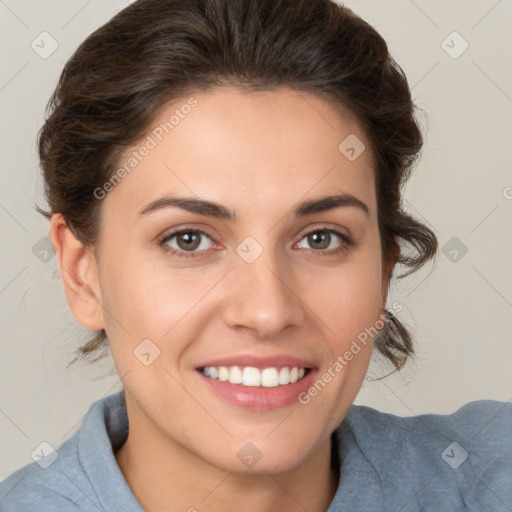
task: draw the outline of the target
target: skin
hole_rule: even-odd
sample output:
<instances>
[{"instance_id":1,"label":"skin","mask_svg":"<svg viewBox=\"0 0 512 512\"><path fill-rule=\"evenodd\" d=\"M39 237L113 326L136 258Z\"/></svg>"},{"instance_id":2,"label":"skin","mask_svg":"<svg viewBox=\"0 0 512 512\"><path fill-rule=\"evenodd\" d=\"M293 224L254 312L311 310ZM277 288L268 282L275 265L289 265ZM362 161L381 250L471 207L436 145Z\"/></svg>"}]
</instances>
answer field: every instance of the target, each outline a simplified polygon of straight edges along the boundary
<instances>
[{"instance_id":1,"label":"skin","mask_svg":"<svg viewBox=\"0 0 512 512\"><path fill-rule=\"evenodd\" d=\"M52 216L50 235L57 254L68 302L77 322L90 329L106 328L112 354L126 393L130 432L116 459L135 496L147 511L202 509L218 512L242 503L245 511L297 510L326 511L335 494L339 475L330 468L330 435L341 422L359 390L367 370L372 348L372 339L307 406L297 403L273 411L253 411L236 407L209 391L194 368L198 363L233 354L292 355L314 361L321 376L366 328L375 325L384 310L392 263L383 269L378 226L373 154L358 121L318 96L286 89L246 94L231 86L192 95L199 104L102 201L102 233L95 255L74 237L60 214ZM170 207L138 218L139 210L162 195L194 196L219 203L237 213L234 223ZM207 231L195 258L178 258L158 247L158 236L183 227ZM340 207L296 219L291 212L297 202L337 193L350 193L368 205L369 215L355 207ZM345 243L333 235L328 249L319 248L304 235L329 228L347 235L354 242L339 254L322 254ZM366 150L354 161L349 161L337 147L352 132L365 142ZM249 235L261 245L263 253L250 265L236 253L236 247ZM147 337L160 349L160 356L147 367L134 356L134 349ZM247 469L236 455L247 442L253 443L263 455L256 465ZM188 98L161 109L151 127L169 118ZM180 249L176 237L166 245Z\"/></svg>"}]
</instances>

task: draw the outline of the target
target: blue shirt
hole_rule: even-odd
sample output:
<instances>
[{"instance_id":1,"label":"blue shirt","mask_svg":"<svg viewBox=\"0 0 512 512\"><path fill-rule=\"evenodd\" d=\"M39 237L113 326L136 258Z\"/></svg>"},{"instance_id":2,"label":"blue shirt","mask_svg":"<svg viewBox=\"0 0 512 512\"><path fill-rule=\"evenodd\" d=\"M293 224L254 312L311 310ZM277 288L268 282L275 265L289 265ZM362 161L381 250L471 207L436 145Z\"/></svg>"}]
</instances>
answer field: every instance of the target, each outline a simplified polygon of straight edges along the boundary
<instances>
[{"instance_id":1,"label":"blue shirt","mask_svg":"<svg viewBox=\"0 0 512 512\"><path fill-rule=\"evenodd\" d=\"M451 415L422 415L403 418L366 407L353 405L335 433L341 463L339 487L328 512L375 512L379 511L402 512L456 512L460 511L483 512L512 512L512 403L483 400L467 404ZM114 453L125 441L128 431L128 421L123 391L93 403L76 433L59 447L57 451L19 469L0 483L0 511L5 512L98 511L143 512L142 508L132 493L117 464Z\"/></svg>"}]
</instances>

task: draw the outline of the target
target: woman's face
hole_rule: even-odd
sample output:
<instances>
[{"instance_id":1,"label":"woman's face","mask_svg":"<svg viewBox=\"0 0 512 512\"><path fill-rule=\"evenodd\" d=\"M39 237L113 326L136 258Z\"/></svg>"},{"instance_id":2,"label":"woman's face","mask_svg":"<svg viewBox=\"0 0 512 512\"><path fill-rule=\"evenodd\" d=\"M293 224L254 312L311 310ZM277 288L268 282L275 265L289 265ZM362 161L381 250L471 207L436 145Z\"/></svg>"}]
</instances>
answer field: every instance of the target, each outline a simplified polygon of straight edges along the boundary
<instances>
[{"instance_id":1,"label":"woman's face","mask_svg":"<svg viewBox=\"0 0 512 512\"><path fill-rule=\"evenodd\" d=\"M360 388L369 362L373 342L364 329L381 326L387 279L382 267L377 215L373 160L366 137L357 123L335 111L332 105L316 96L287 89L247 94L229 86L184 98L161 111L146 137L126 154L119 167L132 158L130 170L102 201L102 228L98 264L103 324L126 392L131 428L161 442L226 470L239 472L286 471L298 466L328 441L331 433L342 420ZM342 200L321 201L332 196ZM182 207L172 202L182 198Z\"/></svg>"}]
</instances>

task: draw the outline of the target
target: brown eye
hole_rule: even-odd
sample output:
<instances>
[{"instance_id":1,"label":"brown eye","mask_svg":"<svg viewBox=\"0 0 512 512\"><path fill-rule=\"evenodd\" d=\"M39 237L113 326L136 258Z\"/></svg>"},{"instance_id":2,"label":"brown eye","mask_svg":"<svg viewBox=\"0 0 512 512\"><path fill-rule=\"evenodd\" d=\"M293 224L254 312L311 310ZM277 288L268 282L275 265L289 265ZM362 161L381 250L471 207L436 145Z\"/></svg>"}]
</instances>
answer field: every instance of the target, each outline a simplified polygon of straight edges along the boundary
<instances>
[{"instance_id":1,"label":"brown eye","mask_svg":"<svg viewBox=\"0 0 512 512\"><path fill-rule=\"evenodd\" d=\"M180 249L188 251L197 249L199 247L201 240L201 235L195 232L185 232L176 236L176 242Z\"/></svg>"},{"instance_id":2,"label":"brown eye","mask_svg":"<svg viewBox=\"0 0 512 512\"><path fill-rule=\"evenodd\" d=\"M328 248L331 240L331 234L325 231L318 231L307 235L308 243L315 249L324 249Z\"/></svg>"},{"instance_id":3,"label":"brown eye","mask_svg":"<svg viewBox=\"0 0 512 512\"><path fill-rule=\"evenodd\" d=\"M324 229L326 230L318 230L308 233L304 236L299 244L299 247L304 248L309 248L300 246L305 240L310 248L316 251L326 252L330 252L338 250L347 246L350 244L348 237L336 231ZM336 238L339 241L336 243Z\"/></svg>"},{"instance_id":4,"label":"brown eye","mask_svg":"<svg viewBox=\"0 0 512 512\"><path fill-rule=\"evenodd\" d=\"M192 253L188 256L198 256L212 248L213 242L210 236L206 233L200 230L193 230L189 229L174 232L162 238L159 243L163 250L167 251L179 256L186 255L186 253Z\"/></svg>"}]
</instances>

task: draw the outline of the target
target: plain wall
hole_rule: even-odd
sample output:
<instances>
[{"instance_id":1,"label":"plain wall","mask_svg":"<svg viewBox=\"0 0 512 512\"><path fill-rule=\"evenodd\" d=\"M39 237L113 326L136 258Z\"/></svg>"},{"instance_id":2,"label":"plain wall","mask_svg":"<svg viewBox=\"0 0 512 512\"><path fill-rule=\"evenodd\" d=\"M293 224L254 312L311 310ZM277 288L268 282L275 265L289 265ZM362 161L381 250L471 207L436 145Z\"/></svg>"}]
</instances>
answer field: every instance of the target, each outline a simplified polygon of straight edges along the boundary
<instances>
[{"instance_id":1,"label":"plain wall","mask_svg":"<svg viewBox=\"0 0 512 512\"><path fill-rule=\"evenodd\" d=\"M405 71L417 103L428 115L420 117L426 136L423 157L405 191L405 209L429 224L439 237L440 251L436 262L400 282L393 279L389 302L398 301L405 307L399 317L413 330L417 355L402 371L382 380L371 380L390 371L390 367L375 360L356 402L404 416L429 412L450 413L468 401L486 398L508 401L512 398L512 277L510 269L512 246L512 31L512 1L352 0L344 3L372 24L388 42L392 54ZM76 348L89 334L76 323L68 309L56 261L48 241L48 222L33 209L34 201L45 208L36 152L36 135L43 122L45 108L65 62L84 38L129 2L70 0L12 0L0 3L1 72L0 76L1 154L0 222L3 242L0 271L0 306L2 341L0 348L0 480L31 460L31 453L44 440L56 448L77 429L92 401L122 389L110 361L66 368ZM48 32L59 47L45 59L31 47L33 40L38 52L51 51L52 40L41 32ZM465 40L469 47L459 56Z\"/></svg>"}]
</instances>

